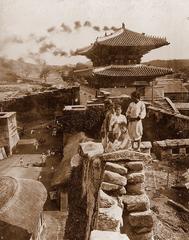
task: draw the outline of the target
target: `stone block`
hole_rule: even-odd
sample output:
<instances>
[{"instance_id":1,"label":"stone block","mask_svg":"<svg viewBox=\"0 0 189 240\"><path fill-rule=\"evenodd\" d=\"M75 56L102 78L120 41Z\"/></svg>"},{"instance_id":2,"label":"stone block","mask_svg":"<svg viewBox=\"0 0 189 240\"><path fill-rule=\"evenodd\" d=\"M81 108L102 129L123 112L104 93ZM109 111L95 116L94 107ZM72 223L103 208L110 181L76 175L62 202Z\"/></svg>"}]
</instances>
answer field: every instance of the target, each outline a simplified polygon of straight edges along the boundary
<instances>
[{"instance_id":1,"label":"stone block","mask_svg":"<svg viewBox=\"0 0 189 240\"><path fill-rule=\"evenodd\" d=\"M125 186L127 183L127 178L117 173L105 170L104 174L103 181L110 183L115 184L122 186Z\"/></svg>"},{"instance_id":2,"label":"stone block","mask_svg":"<svg viewBox=\"0 0 189 240\"><path fill-rule=\"evenodd\" d=\"M108 208L99 208L96 224L96 228L97 230L112 231L120 231L120 227L123 225L122 212L123 212L122 208L117 205L113 205L112 207Z\"/></svg>"},{"instance_id":3,"label":"stone block","mask_svg":"<svg viewBox=\"0 0 189 240\"><path fill-rule=\"evenodd\" d=\"M118 190L118 195L122 195L120 196L125 195L126 195L126 191L125 187L123 187Z\"/></svg>"},{"instance_id":4,"label":"stone block","mask_svg":"<svg viewBox=\"0 0 189 240\"><path fill-rule=\"evenodd\" d=\"M140 234L133 234L132 237L133 240L154 240L154 235L153 237L154 234L152 230L151 232Z\"/></svg>"},{"instance_id":5,"label":"stone block","mask_svg":"<svg viewBox=\"0 0 189 240\"><path fill-rule=\"evenodd\" d=\"M76 167L77 167L81 164L82 160L81 156L79 154L75 154L71 159L70 163L71 167L71 168Z\"/></svg>"},{"instance_id":6,"label":"stone block","mask_svg":"<svg viewBox=\"0 0 189 240\"><path fill-rule=\"evenodd\" d=\"M90 239L88 240L108 240L106 239L111 240L129 240L129 239L126 234L120 234L119 232L105 231L94 230L91 232Z\"/></svg>"},{"instance_id":7,"label":"stone block","mask_svg":"<svg viewBox=\"0 0 189 240\"><path fill-rule=\"evenodd\" d=\"M150 209L150 201L147 195L145 194L141 194L143 195L126 195L122 197L122 200L127 210L127 211L132 212L138 212L145 211Z\"/></svg>"},{"instance_id":8,"label":"stone block","mask_svg":"<svg viewBox=\"0 0 189 240\"><path fill-rule=\"evenodd\" d=\"M110 183L104 182L102 182L101 187L101 189L104 191L108 191L106 192L110 191L113 191L118 190L122 188L122 186Z\"/></svg>"},{"instance_id":9,"label":"stone block","mask_svg":"<svg viewBox=\"0 0 189 240\"><path fill-rule=\"evenodd\" d=\"M105 166L105 170L111 171L117 173L121 175L126 176L127 172L127 168L124 167L119 164L107 162Z\"/></svg>"},{"instance_id":10,"label":"stone block","mask_svg":"<svg viewBox=\"0 0 189 240\"><path fill-rule=\"evenodd\" d=\"M152 231L153 227L154 226L150 227L145 227L133 228L133 231L138 234L147 233Z\"/></svg>"},{"instance_id":11,"label":"stone block","mask_svg":"<svg viewBox=\"0 0 189 240\"><path fill-rule=\"evenodd\" d=\"M139 183L135 184L127 184L126 189L127 193L133 195L137 195L144 194L145 192L145 187L144 183Z\"/></svg>"},{"instance_id":12,"label":"stone block","mask_svg":"<svg viewBox=\"0 0 189 240\"><path fill-rule=\"evenodd\" d=\"M135 173L131 173L127 175L127 182L130 183L135 184L139 183L143 183L144 182L145 178L144 172L137 172Z\"/></svg>"},{"instance_id":13,"label":"stone block","mask_svg":"<svg viewBox=\"0 0 189 240\"><path fill-rule=\"evenodd\" d=\"M99 207L102 208L108 208L112 206L117 204L117 203L116 199L108 195L101 190L99 192Z\"/></svg>"},{"instance_id":14,"label":"stone block","mask_svg":"<svg viewBox=\"0 0 189 240\"><path fill-rule=\"evenodd\" d=\"M93 161L93 168L96 169L100 169L101 167L101 162L99 158L95 158Z\"/></svg>"},{"instance_id":15,"label":"stone block","mask_svg":"<svg viewBox=\"0 0 189 240\"><path fill-rule=\"evenodd\" d=\"M143 162L138 162L140 161L136 162L129 162L125 164L125 167L128 168L129 171L137 172L143 170L144 165Z\"/></svg>"},{"instance_id":16,"label":"stone block","mask_svg":"<svg viewBox=\"0 0 189 240\"><path fill-rule=\"evenodd\" d=\"M104 149L102 144L101 143L97 143L90 141L89 142L81 143L79 148L79 152L81 156L90 157L97 156L95 155L100 155L104 153Z\"/></svg>"},{"instance_id":17,"label":"stone block","mask_svg":"<svg viewBox=\"0 0 189 240\"><path fill-rule=\"evenodd\" d=\"M120 150L118 151L109 153L105 153L99 157L103 161L114 161L114 162L118 161L123 160L127 162L132 161L147 161L151 159L151 156L148 154L127 150Z\"/></svg>"},{"instance_id":18,"label":"stone block","mask_svg":"<svg viewBox=\"0 0 189 240\"><path fill-rule=\"evenodd\" d=\"M141 152L149 154L151 154L151 150L152 146L151 142L147 141L143 141L142 143L141 141Z\"/></svg>"},{"instance_id":19,"label":"stone block","mask_svg":"<svg viewBox=\"0 0 189 240\"><path fill-rule=\"evenodd\" d=\"M142 212L136 212L130 213L128 218L129 220L130 225L133 227L141 228L144 227L152 227L153 225L153 219L152 214L150 210Z\"/></svg>"}]
</instances>

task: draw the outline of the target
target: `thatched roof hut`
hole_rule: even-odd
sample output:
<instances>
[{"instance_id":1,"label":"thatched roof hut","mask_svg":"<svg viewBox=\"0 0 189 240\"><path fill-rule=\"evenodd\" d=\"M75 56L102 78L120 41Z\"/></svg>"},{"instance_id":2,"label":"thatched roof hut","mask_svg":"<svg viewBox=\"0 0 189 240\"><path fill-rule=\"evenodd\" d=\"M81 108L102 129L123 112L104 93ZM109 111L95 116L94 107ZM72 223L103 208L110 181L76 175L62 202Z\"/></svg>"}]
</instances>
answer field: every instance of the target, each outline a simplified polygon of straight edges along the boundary
<instances>
[{"instance_id":1,"label":"thatched roof hut","mask_svg":"<svg viewBox=\"0 0 189 240\"><path fill-rule=\"evenodd\" d=\"M45 188L42 183L34 180L29 179L13 178L8 176L0 177L0 221L13 225L26 230L30 233L36 232L35 231L39 221L40 214L43 210L43 206L47 198L47 193Z\"/></svg>"}]
</instances>

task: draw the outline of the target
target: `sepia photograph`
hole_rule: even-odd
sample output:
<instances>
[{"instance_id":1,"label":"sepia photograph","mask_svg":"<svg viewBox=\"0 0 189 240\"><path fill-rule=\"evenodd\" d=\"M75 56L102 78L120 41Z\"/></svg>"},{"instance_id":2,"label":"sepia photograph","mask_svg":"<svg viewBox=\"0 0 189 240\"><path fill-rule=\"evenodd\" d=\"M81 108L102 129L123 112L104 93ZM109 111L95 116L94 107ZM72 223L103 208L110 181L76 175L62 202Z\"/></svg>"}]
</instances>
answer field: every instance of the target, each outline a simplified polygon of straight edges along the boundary
<instances>
[{"instance_id":1,"label":"sepia photograph","mask_svg":"<svg viewBox=\"0 0 189 240\"><path fill-rule=\"evenodd\" d=\"M189 240L189 0L29 0L0 0L0 240Z\"/></svg>"}]
</instances>

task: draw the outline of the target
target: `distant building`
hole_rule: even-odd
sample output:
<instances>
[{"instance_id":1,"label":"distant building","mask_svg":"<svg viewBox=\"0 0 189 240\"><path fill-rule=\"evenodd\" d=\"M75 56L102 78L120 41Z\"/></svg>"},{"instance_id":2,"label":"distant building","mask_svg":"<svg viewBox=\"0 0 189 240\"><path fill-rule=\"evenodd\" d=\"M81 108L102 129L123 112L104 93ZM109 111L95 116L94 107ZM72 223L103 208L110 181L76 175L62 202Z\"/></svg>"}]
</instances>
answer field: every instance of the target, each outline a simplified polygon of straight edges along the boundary
<instances>
[{"instance_id":1,"label":"distant building","mask_svg":"<svg viewBox=\"0 0 189 240\"><path fill-rule=\"evenodd\" d=\"M153 143L153 145L154 151L159 159L164 160L177 160L179 161L186 160L186 164L188 162L189 156L189 139L168 139L161 141L157 141Z\"/></svg>"},{"instance_id":2,"label":"distant building","mask_svg":"<svg viewBox=\"0 0 189 240\"><path fill-rule=\"evenodd\" d=\"M150 82L157 77L173 73L171 69L157 67L144 65L140 64L143 55L154 49L164 46L169 44L165 38L160 38L152 36L148 36L143 33L142 34L126 29L124 23L121 28L113 33L97 39L91 46L78 50L76 54L84 55L90 59L93 63L94 68L93 73L94 77L91 79L89 79L89 85L96 88L121 87L129 88L132 87L136 90L140 90L143 95L147 86L150 86Z\"/></svg>"},{"instance_id":3,"label":"distant building","mask_svg":"<svg viewBox=\"0 0 189 240\"><path fill-rule=\"evenodd\" d=\"M156 79L156 85L153 87L155 88L157 87L162 89L164 97L167 97L172 101L176 108L180 113L184 115L189 116L189 92L187 88L185 86L182 79L178 79L168 78L169 79L163 78L159 78L161 79Z\"/></svg>"}]
</instances>

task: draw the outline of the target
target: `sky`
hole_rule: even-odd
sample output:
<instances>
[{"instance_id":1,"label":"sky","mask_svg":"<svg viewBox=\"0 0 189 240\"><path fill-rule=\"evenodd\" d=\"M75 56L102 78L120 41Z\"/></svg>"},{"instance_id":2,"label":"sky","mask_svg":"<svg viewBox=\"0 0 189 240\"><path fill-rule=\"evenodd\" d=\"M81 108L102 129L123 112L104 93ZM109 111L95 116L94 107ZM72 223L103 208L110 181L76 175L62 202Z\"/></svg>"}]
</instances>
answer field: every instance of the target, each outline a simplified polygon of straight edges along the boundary
<instances>
[{"instance_id":1,"label":"sky","mask_svg":"<svg viewBox=\"0 0 189 240\"><path fill-rule=\"evenodd\" d=\"M68 63L87 62L87 58L80 56L73 56L72 52L77 49L88 45L95 41L97 36L103 36L106 32L102 29L111 29L112 26L118 28L124 23L128 29L141 33L143 32L150 35L166 37L170 45L154 50L144 56L142 60L145 61L156 59L189 59L189 0L0 0L0 56L13 59L22 59L28 62L37 63L45 62L54 65L63 65Z\"/></svg>"}]
</instances>

